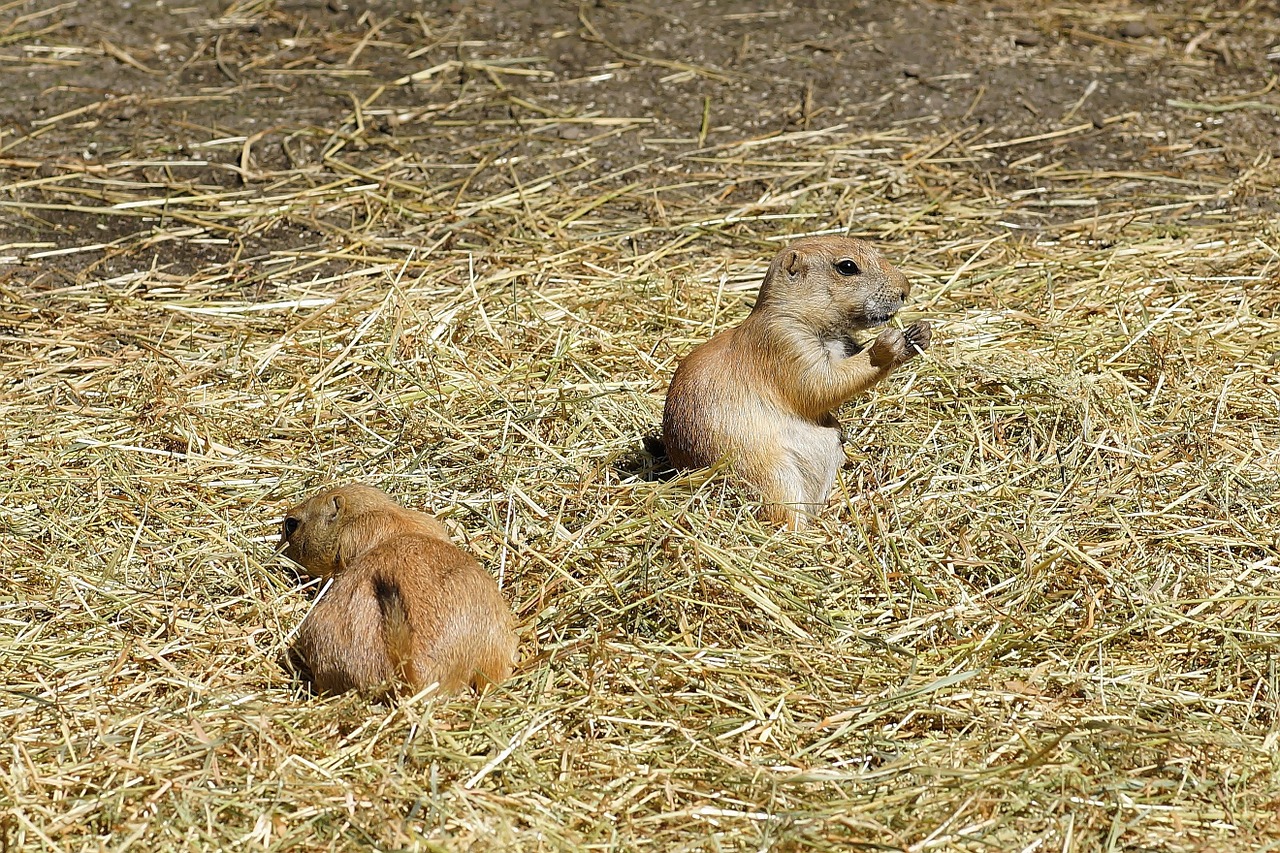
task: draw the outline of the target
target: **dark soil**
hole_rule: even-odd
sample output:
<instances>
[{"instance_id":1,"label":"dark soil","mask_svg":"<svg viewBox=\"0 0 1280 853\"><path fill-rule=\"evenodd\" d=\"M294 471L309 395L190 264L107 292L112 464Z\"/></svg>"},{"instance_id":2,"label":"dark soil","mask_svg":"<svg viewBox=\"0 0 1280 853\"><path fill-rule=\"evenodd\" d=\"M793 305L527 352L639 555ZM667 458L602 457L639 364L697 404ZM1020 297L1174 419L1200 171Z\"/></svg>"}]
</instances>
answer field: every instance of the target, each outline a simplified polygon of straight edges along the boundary
<instances>
[{"instance_id":1,"label":"dark soil","mask_svg":"<svg viewBox=\"0 0 1280 853\"><path fill-rule=\"evenodd\" d=\"M576 178L644 184L673 152L830 125L962 137L970 147L1091 125L1032 155L1015 143L971 159L972 192L1034 191L1038 170L1166 172L1188 196L1270 161L1280 143L1280 98L1274 90L1280 59L1280 16L1275 3L1109 3L1069 7L1045 3L828 2L550 3L532 0L497 2L191 2L179 5L157 2L8 5L0 22L4 103L0 107L3 240L20 259L24 243L66 245L117 239L146 227L134 218L85 214L96 192L77 179L113 162L113 175L154 182L157 192L268 194L274 176L303 169L317 187L333 177L332 153L375 171L392 161L412 163L421 185L457 181L459 203L532 178L519 172L519 159L560 147ZM173 243L169 263L192 268L316 243L325 230L359 224L358 211L341 216L294 217L260 234L228 232L215 244ZM76 274L95 258L79 253L25 272L41 278ZM1278 199L1242 191L1228 201L1242 209L1275 209ZM588 116L648 119L616 126L547 120ZM406 85L395 81L433 67L440 70ZM753 191L751 186L726 185L725 194ZM461 228L458 238L485 241Z\"/></svg>"}]
</instances>

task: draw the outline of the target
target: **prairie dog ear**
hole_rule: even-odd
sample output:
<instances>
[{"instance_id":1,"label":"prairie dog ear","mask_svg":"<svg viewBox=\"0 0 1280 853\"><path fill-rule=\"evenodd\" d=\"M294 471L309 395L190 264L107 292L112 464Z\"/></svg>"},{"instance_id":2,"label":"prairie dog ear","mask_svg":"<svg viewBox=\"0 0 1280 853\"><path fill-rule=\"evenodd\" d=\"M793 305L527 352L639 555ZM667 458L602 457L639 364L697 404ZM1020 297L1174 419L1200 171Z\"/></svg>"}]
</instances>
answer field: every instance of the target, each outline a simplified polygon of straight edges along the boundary
<instances>
[{"instance_id":1,"label":"prairie dog ear","mask_svg":"<svg viewBox=\"0 0 1280 853\"><path fill-rule=\"evenodd\" d=\"M328 515L328 519L331 523L337 520L345 507L346 500L344 495L336 494L331 497L331 507Z\"/></svg>"},{"instance_id":2,"label":"prairie dog ear","mask_svg":"<svg viewBox=\"0 0 1280 853\"><path fill-rule=\"evenodd\" d=\"M782 268L790 277L796 277L804 271L805 266L803 258L799 252L794 250L789 250L785 255L782 262Z\"/></svg>"}]
</instances>

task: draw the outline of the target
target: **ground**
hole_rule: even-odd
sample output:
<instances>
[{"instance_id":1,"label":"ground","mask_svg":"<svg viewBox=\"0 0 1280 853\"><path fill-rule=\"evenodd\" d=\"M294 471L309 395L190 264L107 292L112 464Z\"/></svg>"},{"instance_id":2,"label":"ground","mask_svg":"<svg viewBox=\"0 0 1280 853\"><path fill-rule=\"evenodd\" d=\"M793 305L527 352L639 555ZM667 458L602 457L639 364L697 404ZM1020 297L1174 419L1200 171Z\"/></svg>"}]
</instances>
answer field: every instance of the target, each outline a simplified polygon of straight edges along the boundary
<instances>
[{"instance_id":1,"label":"ground","mask_svg":"<svg viewBox=\"0 0 1280 853\"><path fill-rule=\"evenodd\" d=\"M278 0L88 3L17 0L0 12L0 553L7 567L0 585L0 849L264 848L1246 850L1280 845L1280 164L1280 12L1275 3L820 2L369 2ZM842 411L850 458L828 511L809 532L784 534L759 521L750 498L716 471L656 479L640 438L657 430L667 378L690 347L746 314L767 260L791 236L844 231L875 242L915 284L903 321L933 320L934 348ZM329 481L359 479L437 513L499 579L521 622L523 663L515 679L483 697L391 702L315 699L279 663L314 594L274 550L281 509Z\"/></svg>"}]
</instances>

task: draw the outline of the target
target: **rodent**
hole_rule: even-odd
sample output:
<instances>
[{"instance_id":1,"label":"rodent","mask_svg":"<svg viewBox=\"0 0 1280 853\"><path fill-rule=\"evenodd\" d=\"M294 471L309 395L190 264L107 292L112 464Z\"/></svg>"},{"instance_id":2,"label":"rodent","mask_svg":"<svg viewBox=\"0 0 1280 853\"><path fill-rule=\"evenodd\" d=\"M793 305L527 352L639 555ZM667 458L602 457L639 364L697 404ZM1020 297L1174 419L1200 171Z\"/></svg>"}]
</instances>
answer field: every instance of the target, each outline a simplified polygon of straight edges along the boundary
<instances>
[{"instance_id":1,"label":"rodent","mask_svg":"<svg viewBox=\"0 0 1280 853\"><path fill-rule=\"evenodd\" d=\"M696 347L680 363L670 383L664 407L662 444L674 468L709 467L725 459L735 475L757 491L771 520L797 530L827 502L838 468L844 463L843 435L833 410L853 396L870 388L930 344L931 330L927 321L916 322L904 329L884 328L868 347L861 346L852 334L886 322L898 312L911 291L906 277L869 244L855 238L826 236L795 240L775 256L763 280L756 303L746 319Z\"/></svg>"},{"instance_id":2,"label":"rodent","mask_svg":"<svg viewBox=\"0 0 1280 853\"><path fill-rule=\"evenodd\" d=\"M356 484L327 489L287 511L282 523L283 552L311 575L333 580L300 626L290 655L320 694L334 694L353 689L370 694L407 683L415 692L437 682L441 693L454 693L468 686L478 689L504 681L513 671L517 649L514 618L493 577L451 541L445 527L431 515L402 507L380 489Z\"/></svg>"}]
</instances>

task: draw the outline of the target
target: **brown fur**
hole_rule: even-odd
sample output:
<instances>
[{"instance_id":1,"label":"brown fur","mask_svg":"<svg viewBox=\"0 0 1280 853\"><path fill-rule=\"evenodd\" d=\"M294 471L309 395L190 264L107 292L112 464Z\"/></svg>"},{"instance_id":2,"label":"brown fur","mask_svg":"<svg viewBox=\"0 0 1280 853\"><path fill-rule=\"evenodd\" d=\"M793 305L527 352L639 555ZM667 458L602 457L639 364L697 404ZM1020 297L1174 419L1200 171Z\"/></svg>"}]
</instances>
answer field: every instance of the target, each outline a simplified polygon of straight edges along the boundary
<instances>
[{"instance_id":1,"label":"brown fur","mask_svg":"<svg viewBox=\"0 0 1280 853\"><path fill-rule=\"evenodd\" d=\"M682 361L671 381L664 412L663 440L672 464L678 468L708 467L726 458L734 473L757 490L771 519L797 529L826 503L837 471L844 460L842 434L832 410L872 386L930 344L929 324L921 320L904 330L885 328L868 348L861 348L852 334L888 321L900 308L911 290L905 277L866 242L846 237L816 237L795 241L776 256L765 277L754 309L740 325L723 331L695 349Z\"/></svg>"},{"instance_id":2,"label":"brown fur","mask_svg":"<svg viewBox=\"0 0 1280 853\"><path fill-rule=\"evenodd\" d=\"M493 578L451 541L444 527L432 516L404 508L376 489L358 484L326 490L288 511L281 528L286 554L313 575L332 579L332 584L301 625L292 652L319 692L330 694L348 690L373 691L394 683L406 683L416 691L436 682L444 693L501 682L512 673L517 647L513 617Z\"/></svg>"}]
</instances>

